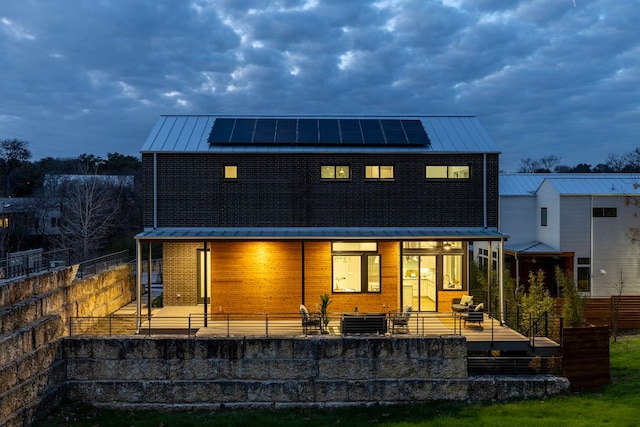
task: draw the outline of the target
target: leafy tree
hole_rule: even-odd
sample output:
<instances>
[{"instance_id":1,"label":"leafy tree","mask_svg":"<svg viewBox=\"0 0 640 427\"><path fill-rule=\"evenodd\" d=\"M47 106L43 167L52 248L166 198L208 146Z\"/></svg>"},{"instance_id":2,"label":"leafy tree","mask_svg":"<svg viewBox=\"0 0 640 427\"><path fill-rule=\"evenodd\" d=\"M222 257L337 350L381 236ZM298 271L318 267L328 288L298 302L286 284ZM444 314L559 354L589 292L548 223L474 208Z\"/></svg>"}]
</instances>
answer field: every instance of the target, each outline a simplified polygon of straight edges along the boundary
<instances>
[{"instance_id":1,"label":"leafy tree","mask_svg":"<svg viewBox=\"0 0 640 427\"><path fill-rule=\"evenodd\" d=\"M570 271L564 272L559 266L555 266L555 271L556 279L562 291L563 298L562 315L565 327L580 327L584 325L585 317L585 306L586 302L584 298L579 292L573 277L573 275Z\"/></svg>"},{"instance_id":2,"label":"leafy tree","mask_svg":"<svg viewBox=\"0 0 640 427\"><path fill-rule=\"evenodd\" d=\"M541 269L536 272L530 271L528 278L528 290L521 298L521 303L525 314L529 316L533 320L538 319L553 311L555 303L548 290L545 286L545 272Z\"/></svg>"},{"instance_id":3,"label":"leafy tree","mask_svg":"<svg viewBox=\"0 0 640 427\"><path fill-rule=\"evenodd\" d=\"M4 196L9 197L13 195L11 183L11 176L14 171L31 158L31 153L28 148L28 142L15 139L6 139L1 141L0 142L0 163L4 177Z\"/></svg>"}]
</instances>

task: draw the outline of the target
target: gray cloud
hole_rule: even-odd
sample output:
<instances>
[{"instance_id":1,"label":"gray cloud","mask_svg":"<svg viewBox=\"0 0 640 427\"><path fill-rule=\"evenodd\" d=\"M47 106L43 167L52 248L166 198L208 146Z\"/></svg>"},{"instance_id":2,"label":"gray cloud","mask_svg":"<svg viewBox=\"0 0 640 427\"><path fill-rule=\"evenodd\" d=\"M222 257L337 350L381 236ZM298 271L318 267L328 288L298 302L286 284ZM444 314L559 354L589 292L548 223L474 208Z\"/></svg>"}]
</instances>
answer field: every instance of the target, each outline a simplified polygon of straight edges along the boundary
<instances>
[{"instance_id":1,"label":"gray cloud","mask_svg":"<svg viewBox=\"0 0 640 427\"><path fill-rule=\"evenodd\" d=\"M0 6L0 137L28 140L35 159L43 157L75 157L83 152L106 156L110 151L136 155L159 114L476 114L502 150L502 168L515 171L521 159L556 154L566 165L603 162L610 153L622 154L640 145L640 31L635 21L640 14L639 1L577 0L575 9L572 0L384 0L376 1L311 0L305 1L195 0L188 2L165 0L98 1L68 0L4 0Z\"/></svg>"}]
</instances>

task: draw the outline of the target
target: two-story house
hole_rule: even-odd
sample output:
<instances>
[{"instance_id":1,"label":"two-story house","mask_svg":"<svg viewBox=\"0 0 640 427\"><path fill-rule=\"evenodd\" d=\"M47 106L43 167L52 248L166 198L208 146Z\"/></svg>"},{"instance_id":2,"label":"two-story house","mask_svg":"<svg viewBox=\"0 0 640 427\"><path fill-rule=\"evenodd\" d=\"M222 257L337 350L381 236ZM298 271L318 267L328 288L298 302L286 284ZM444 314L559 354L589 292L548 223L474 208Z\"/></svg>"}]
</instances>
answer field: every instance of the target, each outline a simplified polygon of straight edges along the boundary
<instances>
[{"instance_id":1,"label":"two-story house","mask_svg":"<svg viewBox=\"0 0 640 427\"><path fill-rule=\"evenodd\" d=\"M172 116L161 116L142 147L143 177L144 231L137 236L138 265L147 252L162 246L164 305L204 305L205 311L229 313L295 313L300 303L314 307L322 293L332 294L331 311L378 312L407 305L418 311L450 311L451 299L468 292L469 246L474 241L494 242L500 252L505 236L498 232L498 148L474 116L378 117L280 117Z\"/></svg>"},{"instance_id":2,"label":"two-story house","mask_svg":"<svg viewBox=\"0 0 640 427\"><path fill-rule=\"evenodd\" d=\"M522 289L526 288L529 272L544 271L547 279L547 286L552 296L560 296L561 292L555 279L555 266L569 271L574 275L579 290L588 296L599 297L619 294L630 295L640 295L640 247L630 239L630 228L638 226L638 209L627 203L628 197L640 197L639 176L631 174L501 174L499 187L500 197L500 211L499 230L510 236L504 247L505 264ZM482 242L476 246L476 257L488 259L487 250Z\"/></svg>"}]
</instances>

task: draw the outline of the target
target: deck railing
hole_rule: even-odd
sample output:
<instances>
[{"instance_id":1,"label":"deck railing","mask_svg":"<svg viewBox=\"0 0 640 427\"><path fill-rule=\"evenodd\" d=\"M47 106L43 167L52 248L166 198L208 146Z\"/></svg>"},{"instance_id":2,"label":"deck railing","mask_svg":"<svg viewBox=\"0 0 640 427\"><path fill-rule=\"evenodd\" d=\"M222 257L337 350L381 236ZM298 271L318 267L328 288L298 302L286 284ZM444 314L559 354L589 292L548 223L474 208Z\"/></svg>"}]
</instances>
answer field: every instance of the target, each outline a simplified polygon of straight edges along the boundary
<instances>
[{"instance_id":1,"label":"deck railing","mask_svg":"<svg viewBox=\"0 0 640 427\"><path fill-rule=\"evenodd\" d=\"M142 335L181 334L192 336L199 330L206 331L208 335L223 336L252 335L256 336L297 335L304 334L302 318L299 313L273 313L265 314L231 313L191 313L182 316L144 315L139 318L134 315L122 315L70 317L69 335L109 335L138 334ZM353 334L373 334L383 335L408 334L421 336L439 334L462 335L462 322L459 316L455 316L451 313L412 312L406 325L395 322L393 314L383 313L364 313L355 315L350 313L337 313L328 315L329 323L318 328L307 328L307 334L328 334L332 335ZM494 330L493 322L487 320L485 330ZM365 319L363 322L353 321L354 317Z\"/></svg>"}]
</instances>

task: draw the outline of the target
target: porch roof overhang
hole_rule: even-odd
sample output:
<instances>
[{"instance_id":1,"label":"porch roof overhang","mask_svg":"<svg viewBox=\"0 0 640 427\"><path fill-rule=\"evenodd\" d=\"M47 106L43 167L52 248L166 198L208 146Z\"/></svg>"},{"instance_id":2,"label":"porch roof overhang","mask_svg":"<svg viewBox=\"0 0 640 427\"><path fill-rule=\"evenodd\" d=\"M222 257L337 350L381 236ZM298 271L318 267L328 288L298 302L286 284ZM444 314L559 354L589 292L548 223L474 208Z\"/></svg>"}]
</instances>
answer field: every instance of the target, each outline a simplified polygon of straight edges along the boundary
<instances>
[{"instance_id":1,"label":"porch roof overhang","mask_svg":"<svg viewBox=\"0 0 640 427\"><path fill-rule=\"evenodd\" d=\"M416 227L224 227L196 228L163 228L147 229L135 236L135 240L153 240L160 241L175 240L190 241L215 240L323 240L332 239L353 240L357 239L396 240L414 240L425 239L436 240L440 239L478 241L494 241L505 240L508 236L499 232L496 228L474 227L463 228L455 227L448 228Z\"/></svg>"},{"instance_id":2,"label":"porch roof overhang","mask_svg":"<svg viewBox=\"0 0 640 427\"><path fill-rule=\"evenodd\" d=\"M557 249L541 242L537 241L529 241L531 242L505 244L504 250L507 253L524 256L524 255L539 256L544 255L557 256L565 254Z\"/></svg>"}]
</instances>

